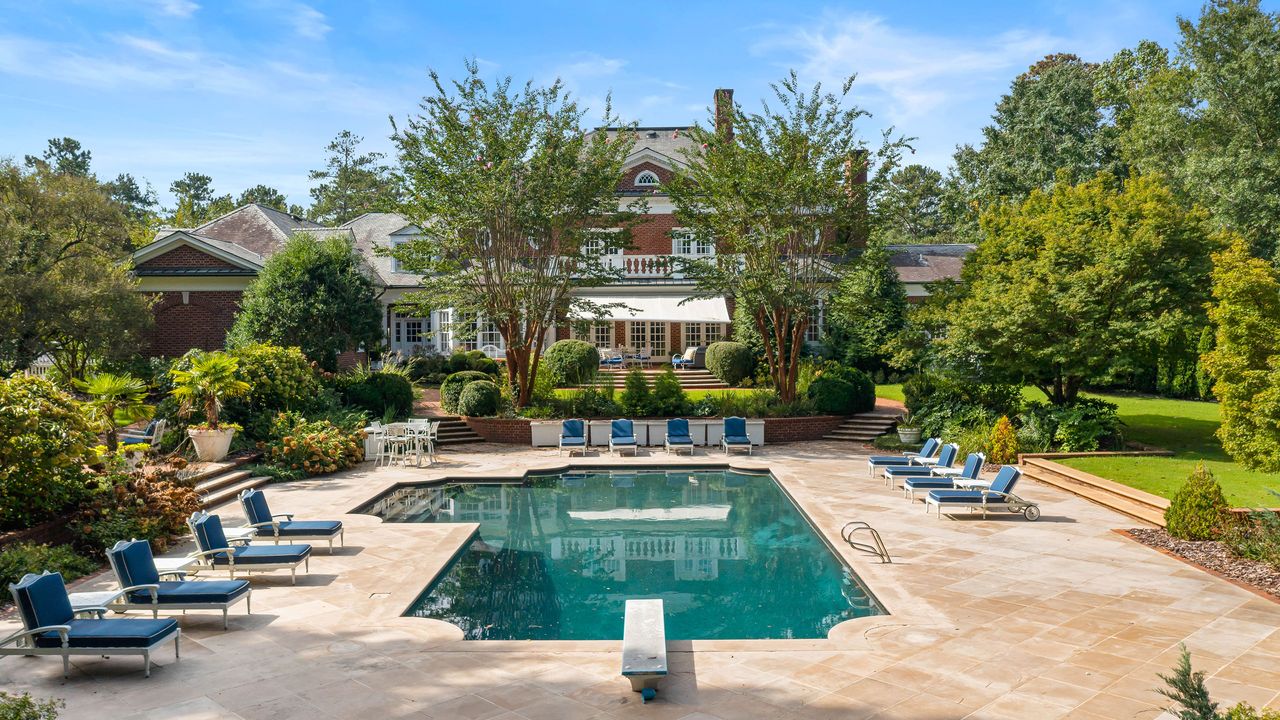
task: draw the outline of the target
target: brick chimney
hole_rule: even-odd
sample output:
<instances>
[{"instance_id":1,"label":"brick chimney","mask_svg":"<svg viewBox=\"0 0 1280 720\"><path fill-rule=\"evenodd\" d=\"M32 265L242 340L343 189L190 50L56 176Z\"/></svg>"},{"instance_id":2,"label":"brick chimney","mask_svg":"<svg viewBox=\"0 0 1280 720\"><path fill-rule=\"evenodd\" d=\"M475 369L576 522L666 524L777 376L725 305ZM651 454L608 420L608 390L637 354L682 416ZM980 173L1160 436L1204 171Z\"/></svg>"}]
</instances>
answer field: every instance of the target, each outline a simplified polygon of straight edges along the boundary
<instances>
[{"instance_id":1,"label":"brick chimney","mask_svg":"<svg viewBox=\"0 0 1280 720\"><path fill-rule=\"evenodd\" d=\"M733 89L720 88L714 91L715 130L717 134L731 140L733 136Z\"/></svg>"}]
</instances>

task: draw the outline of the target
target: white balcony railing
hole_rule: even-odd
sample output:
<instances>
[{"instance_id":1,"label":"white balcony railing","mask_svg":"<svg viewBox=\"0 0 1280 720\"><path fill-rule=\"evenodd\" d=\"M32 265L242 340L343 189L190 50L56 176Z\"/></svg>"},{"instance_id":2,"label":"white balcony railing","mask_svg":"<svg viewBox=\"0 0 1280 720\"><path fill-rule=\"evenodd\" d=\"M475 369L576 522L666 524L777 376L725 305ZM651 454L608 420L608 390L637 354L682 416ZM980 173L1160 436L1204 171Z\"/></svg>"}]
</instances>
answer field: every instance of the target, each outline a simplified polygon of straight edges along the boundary
<instances>
[{"instance_id":1,"label":"white balcony railing","mask_svg":"<svg viewBox=\"0 0 1280 720\"><path fill-rule=\"evenodd\" d=\"M611 268L620 269L627 278L665 278L680 279L684 274L678 271L679 265L676 260L686 258L691 259L702 256L657 255L614 255L606 257L606 261Z\"/></svg>"}]
</instances>

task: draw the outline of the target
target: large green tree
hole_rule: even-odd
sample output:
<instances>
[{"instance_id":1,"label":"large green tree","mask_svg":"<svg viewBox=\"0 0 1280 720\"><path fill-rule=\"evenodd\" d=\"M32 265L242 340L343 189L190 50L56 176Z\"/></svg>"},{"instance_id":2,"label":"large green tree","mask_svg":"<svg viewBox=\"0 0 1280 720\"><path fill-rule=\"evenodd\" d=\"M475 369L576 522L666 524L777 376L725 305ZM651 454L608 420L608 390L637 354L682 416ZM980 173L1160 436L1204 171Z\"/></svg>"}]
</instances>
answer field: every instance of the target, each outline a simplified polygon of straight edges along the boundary
<instances>
[{"instance_id":1,"label":"large green tree","mask_svg":"<svg viewBox=\"0 0 1280 720\"><path fill-rule=\"evenodd\" d=\"M506 345L506 369L519 408L530 402L538 370L543 339L548 328L566 314L589 315L601 309L573 294L579 288L602 285L621 276L607 257L629 244L629 225L640 202L621 210L616 191L623 175L623 163L635 141L633 130L588 132L582 122L586 112L558 81L543 87L531 83L514 90L509 78L491 84L483 80L475 63L467 63L465 78L447 84L433 71L434 93L423 98L420 114L396 128L395 141L408 190L400 212L424 230L423 236L398 246L395 252L403 267L429 275L424 290L410 299L426 307L450 307L464 316L479 316L495 324ZM606 102L600 126L620 125Z\"/></svg>"},{"instance_id":2,"label":"large green tree","mask_svg":"<svg viewBox=\"0 0 1280 720\"><path fill-rule=\"evenodd\" d=\"M794 72L772 87L776 106L766 102L759 113L745 113L740 105L722 109L719 126L713 114L708 127L696 125L689 130L695 149L686 154L687 164L666 187L675 206L678 224L718 248L715 258L682 263L686 275L696 281L698 294L708 297L731 297L753 320L773 383L783 401L793 401L805 334L837 271L838 259L853 241L866 235L869 185L855 180L862 171L871 169L869 184L882 183L896 165L905 142L887 140L873 155L858 134L857 122L869 113L847 101L854 79L845 80L838 93L804 90Z\"/></svg>"},{"instance_id":3,"label":"large green tree","mask_svg":"<svg viewBox=\"0 0 1280 720\"><path fill-rule=\"evenodd\" d=\"M1209 312L1216 334L1216 346L1201 358L1213 381L1213 391L1220 401L1222 422L1217 434L1224 448L1234 459L1247 467L1271 472L1280 471L1280 278L1271 262L1252 257L1249 246L1240 238L1214 256L1213 299Z\"/></svg>"},{"instance_id":4,"label":"large green tree","mask_svg":"<svg viewBox=\"0 0 1280 720\"><path fill-rule=\"evenodd\" d=\"M235 206L241 206L252 203L258 204L284 212L289 212L289 207L287 199L279 190L264 184L259 184L243 191L235 201Z\"/></svg>"},{"instance_id":5,"label":"large green tree","mask_svg":"<svg viewBox=\"0 0 1280 720\"><path fill-rule=\"evenodd\" d=\"M228 338L228 345L236 346L259 342L298 347L311 359L327 370L337 370L337 355L362 346L371 351L379 348L383 339L381 306L373 283L367 274L362 259L349 242L339 238L317 239L304 235L297 235L288 240L280 251L271 256L243 296L241 307Z\"/></svg>"},{"instance_id":6,"label":"large green tree","mask_svg":"<svg viewBox=\"0 0 1280 720\"><path fill-rule=\"evenodd\" d=\"M920 326L947 329L935 342L939 357L953 370L987 381L1034 384L1055 404L1073 402L1082 387L1105 372L1116 356L1138 353L1193 320L1206 300L1213 238L1204 212L1185 209L1158 177L1138 177L1122 182L1106 174L1073 186L1065 172L1050 192L1035 190L1025 202L1000 205L982 215L984 238L964 265L961 288L949 294L950 303L927 303L920 311L940 316L921 319Z\"/></svg>"},{"instance_id":7,"label":"large green tree","mask_svg":"<svg viewBox=\"0 0 1280 720\"><path fill-rule=\"evenodd\" d=\"M89 357L113 357L137 350L140 333L151 320L147 302L123 267L131 247L128 218L102 185L90 175L60 174L44 163L25 170L11 164L0 163L0 374L25 369L42 354L50 353L63 371L72 377L82 373Z\"/></svg>"},{"instance_id":8,"label":"large green tree","mask_svg":"<svg viewBox=\"0 0 1280 720\"><path fill-rule=\"evenodd\" d=\"M213 187L213 182L210 176L195 172L187 172L179 179L171 183L170 190L175 197L175 206L169 214L169 222L178 227L195 227L235 209L235 203L230 194L217 195Z\"/></svg>"},{"instance_id":9,"label":"large green tree","mask_svg":"<svg viewBox=\"0 0 1280 720\"><path fill-rule=\"evenodd\" d=\"M826 342L838 360L869 372L885 369L890 352L886 344L903 329L906 323L907 301L905 288L891 262L891 253L881 243L871 243L847 268L828 301Z\"/></svg>"},{"instance_id":10,"label":"large green tree","mask_svg":"<svg viewBox=\"0 0 1280 720\"><path fill-rule=\"evenodd\" d=\"M1115 110L1117 131L1124 158L1142 172L1161 172L1188 201L1208 208L1216 222L1245 236L1256 255L1276 260L1280 245L1280 101L1280 13L1264 11L1257 0L1214 0L1206 3L1198 19L1178 18L1181 36L1175 57L1152 42L1141 43L1135 49L1121 51L1107 64L1104 102Z\"/></svg>"},{"instance_id":11,"label":"large green tree","mask_svg":"<svg viewBox=\"0 0 1280 720\"><path fill-rule=\"evenodd\" d=\"M982 129L983 140L980 146L962 145L955 154L951 190L959 196L951 204L975 216L984 208L1001 199L1023 200L1033 189L1049 189L1061 169L1071 183L1080 182L1103 170L1123 175L1123 168L1117 164L1114 141L1093 92L1098 67L1070 54L1048 55L1014 80L1009 92L998 102L991 124Z\"/></svg>"},{"instance_id":12,"label":"large green tree","mask_svg":"<svg viewBox=\"0 0 1280 720\"><path fill-rule=\"evenodd\" d=\"M310 191L314 202L308 214L317 222L333 225L342 224L366 212L392 209L396 200L395 183L388 166L383 164L384 154L376 152L361 152L360 146L364 139L344 129L326 148L328 155L324 169L310 171L310 180L321 182Z\"/></svg>"},{"instance_id":13,"label":"large green tree","mask_svg":"<svg viewBox=\"0 0 1280 720\"><path fill-rule=\"evenodd\" d=\"M92 153L83 147L79 141L69 137L49 139L46 149L40 157L29 155L25 156L25 164L31 168L43 165L56 174L89 177Z\"/></svg>"},{"instance_id":14,"label":"large green tree","mask_svg":"<svg viewBox=\"0 0 1280 720\"><path fill-rule=\"evenodd\" d=\"M895 171L889 177L882 194L876 200L873 216L874 236L886 242L901 243L931 242L949 237L952 225L944 209L945 192L943 174L936 170L920 164L909 164Z\"/></svg>"}]
</instances>

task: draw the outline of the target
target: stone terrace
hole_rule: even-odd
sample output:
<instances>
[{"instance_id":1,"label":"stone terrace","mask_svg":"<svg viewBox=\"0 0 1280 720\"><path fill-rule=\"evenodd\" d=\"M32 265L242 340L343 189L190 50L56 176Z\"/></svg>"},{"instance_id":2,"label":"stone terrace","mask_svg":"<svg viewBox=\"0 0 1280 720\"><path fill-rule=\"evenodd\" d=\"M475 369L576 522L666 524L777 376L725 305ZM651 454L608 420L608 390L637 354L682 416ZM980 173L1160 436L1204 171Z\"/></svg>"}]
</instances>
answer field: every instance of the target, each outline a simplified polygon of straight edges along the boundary
<instances>
[{"instance_id":1,"label":"stone terrace","mask_svg":"<svg viewBox=\"0 0 1280 720\"><path fill-rule=\"evenodd\" d=\"M484 445L449 452L431 469L371 468L270 488L273 509L311 518L341 517L348 524L346 549L312 556L311 573L292 588L285 573L254 578L253 616L234 615L226 633L216 612L185 615L182 661L161 650L151 679L143 679L140 658L75 658L72 678L64 683L58 658L0 658L0 687L67 699L63 718L267 718L480 718L573 720L577 718L938 718L1156 718L1164 700L1154 692L1185 642L1219 702L1280 706L1280 606L1111 532L1135 522L1055 489L1027 481L1019 493L1041 502L1045 517L1035 524L1011 515L939 521L865 473L865 463L843 443L808 443L766 447L758 456L731 460L736 467L769 467L837 547L839 529L847 519L867 520L880 530L896 561L888 566L846 548L840 551L892 614L842 623L825 640L672 642L671 675L647 706L620 676L617 642L464 642L456 628L441 622L398 616L467 538L474 525L384 525L374 517L343 514L397 481L455 476L510 475L572 463L689 463L657 454L623 462L602 457L566 460L548 451ZM74 589L106 588L109 581L99 576ZM241 522L237 506L222 508L231 523ZM715 453L694 458L695 463L724 460Z\"/></svg>"}]
</instances>

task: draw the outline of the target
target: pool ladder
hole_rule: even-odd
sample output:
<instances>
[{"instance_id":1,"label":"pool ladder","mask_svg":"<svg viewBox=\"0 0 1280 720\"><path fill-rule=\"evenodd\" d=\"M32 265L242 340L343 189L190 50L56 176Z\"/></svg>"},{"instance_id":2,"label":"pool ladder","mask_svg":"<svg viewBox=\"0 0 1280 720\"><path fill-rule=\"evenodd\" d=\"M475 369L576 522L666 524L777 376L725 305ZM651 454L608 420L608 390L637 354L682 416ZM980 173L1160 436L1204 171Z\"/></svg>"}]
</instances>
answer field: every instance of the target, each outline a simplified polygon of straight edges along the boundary
<instances>
[{"instance_id":1,"label":"pool ladder","mask_svg":"<svg viewBox=\"0 0 1280 720\"><path fill-rule=\"evenodd\" d=\"M882 563L892 563L892 559L883 542L879 533L865 521L853 521L846 524L841 531L841 536L852 548L873 554L879 557ZM867 531L870 536L870 542L859 541L854 539L854 534L861 531Z\"/></svg>"}]
</instances>

